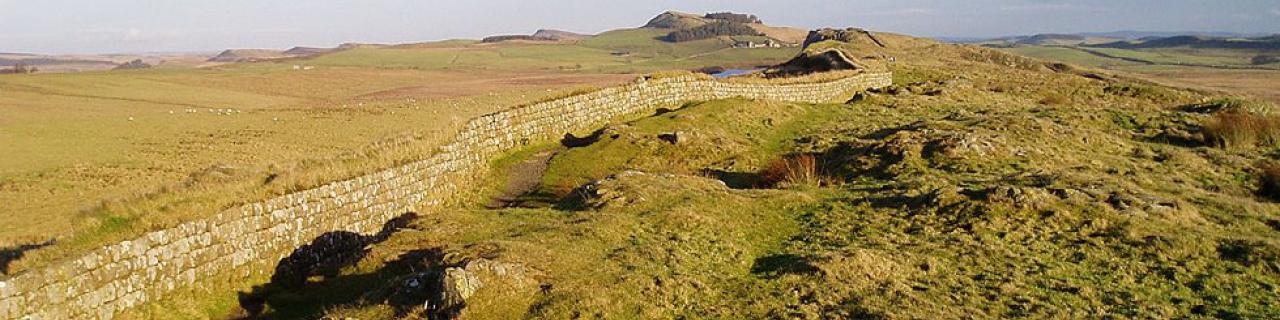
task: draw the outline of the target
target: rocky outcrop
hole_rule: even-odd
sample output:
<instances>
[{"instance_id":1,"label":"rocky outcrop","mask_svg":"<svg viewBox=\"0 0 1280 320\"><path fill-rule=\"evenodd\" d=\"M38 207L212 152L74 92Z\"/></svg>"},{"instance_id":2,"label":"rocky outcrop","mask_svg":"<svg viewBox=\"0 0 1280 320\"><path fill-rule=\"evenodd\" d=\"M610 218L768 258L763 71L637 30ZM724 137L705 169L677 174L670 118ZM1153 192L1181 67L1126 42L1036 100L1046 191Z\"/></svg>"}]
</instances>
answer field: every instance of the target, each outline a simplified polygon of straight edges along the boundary
<instances>
[{"instance_id":1,"label":"rocky outcrop","mask_svg":"<svg viewBox=\"0 0 1280 320\"><path fill-rule=\"evenodd\" d=\"M866 30L858 28L835 29L829 28L825 28L811 31L803 43L803 47L806 48L813 44L825 41L836 41L848 43L856 43L861 41L868 40L876 45L880 47L885 47L885 44L878 39L874 34Z\"/></svg>"},{"instance_id":2,"label":"rocky outcrop","mask_svg":"<svg viewBox=\"0 0 1280 320\"><path fill-rule=\"evenodd\" d=\"M487 285L492 286L499 286L507 290L523 292L527 294L534 294L539 283L532 276L535 272L521 264L502 262L482 258L466 262L463 266L446 268L443 272L439 286L440 290L424 305L424 310L432 315L434 319L450 318L458 315L465 309L467 300Z\"/></svg>"},{"instance_id":3,"label":"rocky outcrop","mask_svg":"<svg viewBox=\"0 0 1280 320\"><path fill-rule=\"evenodd\" d=\"M784 63L769 69L764 72L767 77L787 77L822 72L846 70L863 70L875 72L881 72L887 70L887 63L894 59L884 53L889 49L878 37L868 31L856 28L840 29L828 29L811 30L804 43L802 52L792 59Z\"/></svg>"}]
</instances>

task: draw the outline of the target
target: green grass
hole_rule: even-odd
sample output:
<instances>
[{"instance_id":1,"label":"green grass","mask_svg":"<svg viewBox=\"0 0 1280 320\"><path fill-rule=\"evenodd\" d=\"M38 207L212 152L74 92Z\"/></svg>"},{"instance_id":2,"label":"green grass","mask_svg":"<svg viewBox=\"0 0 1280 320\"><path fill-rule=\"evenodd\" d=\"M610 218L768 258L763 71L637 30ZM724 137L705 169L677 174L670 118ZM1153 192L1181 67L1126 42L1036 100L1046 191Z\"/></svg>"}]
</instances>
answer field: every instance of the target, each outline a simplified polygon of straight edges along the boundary
<instances>
[{"instance_id":1,"label":"green grass","mask_svg":"<svg viewBox=\"0 0 1280 320\"><path fill-rule=\"evenodd\" d=\"M1266 152L1217 149L1197 140L1177 142L1171 138L1205 122L1208 116L1173 108L1202 97L1176 89L1152 87L1160 96L1105 89L1135 84L1094 82L1071 74L1005 72L980 65L960 65L955 69L899 70L944 91L942 95L875 96L853 105L809 105L730 100L691 104L676 111L610 127L595 144L560 152L543 180L543 188L562 191L591 181L596 186L583 199L561 191L566 200L557 208L487 210L472 206L443 211L397 236L349 274L358 278L392 268L382 262L412 249L439 248L459 258L478 255L471 247L493 248L490 258L535 268L545 289L482 289L463 314L476 319L595 317L644 318L890 318L973 317L1268 318L1280 313L1276 288L1280 283L1277 205L1256 194L1252 163L1269 157ZM707 169L749 176L769 160L796 151L816 155L845 182L827 186L795 186L780 190L726 189ZM391 280L355 299L285 307L327 311L323 315L386 319L396 307L378 298L397 283ZM1061 105L1038 105L1023 94L1063 86L1077 87ZM930 79L952 79L958 71L973 76L971 84L939 84ZM676 145L657 139L657 133L682 132ZM538 147L516 153L497 164L516 162ZM313 290L343 290L342 282Z\"/></svg>"},{"instance_id":2,"label":"green grass","mask_svg":"<svg viewBox=\"0 0 1280 320\"><path fill-rule=\"evenodd\" d=\"M1153 49L1137 50L1106 48L1088 48L1085 50L1091 50L1114 56L1150 61L1159 64L1183 64L1217 66L1228 66L1233 65L1240 66L1249 65L1249 60L1252 56L1247 57L1243 56L1226 56L1210 54L1210 51Z\"/></svg>"},{"instance_id":3,"label":"green grass","mask_svg":"<svg viewBox=\"0 0 1280 320\"><path fill-rule=\"evenodd\" d=\"M1103 57L1078 50L1063 47L1043 46L1020 46L1011 48L1003 48L1003 50L1025 56L1049 60L1058 61L1089 67L1103 67L1139 65L1141 63Z\"/></svg>"}]
</instances>

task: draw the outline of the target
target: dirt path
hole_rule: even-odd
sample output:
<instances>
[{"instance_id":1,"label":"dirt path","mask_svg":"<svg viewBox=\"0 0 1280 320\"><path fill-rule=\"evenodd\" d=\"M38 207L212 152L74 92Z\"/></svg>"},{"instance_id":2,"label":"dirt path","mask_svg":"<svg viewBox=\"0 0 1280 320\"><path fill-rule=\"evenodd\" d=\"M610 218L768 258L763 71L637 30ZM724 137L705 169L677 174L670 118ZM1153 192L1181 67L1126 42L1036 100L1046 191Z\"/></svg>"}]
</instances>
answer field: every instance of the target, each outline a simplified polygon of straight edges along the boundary
<instances>
[{"instance_id":1,"label":"dirt path","mask_svg":"<svg viewBox=\"0 0 1280 320\"><path fill-rule=\"evenodd\" d=\"M530 201L522 198L536 191L542 180L542 176L548 168L550 160L557 154L559 150L547 150L535 154L528 158L512 166L508 173L508 179L500 194L492 198L486 206L491 209L521 206Z\"/></svg>"}]
</instances>

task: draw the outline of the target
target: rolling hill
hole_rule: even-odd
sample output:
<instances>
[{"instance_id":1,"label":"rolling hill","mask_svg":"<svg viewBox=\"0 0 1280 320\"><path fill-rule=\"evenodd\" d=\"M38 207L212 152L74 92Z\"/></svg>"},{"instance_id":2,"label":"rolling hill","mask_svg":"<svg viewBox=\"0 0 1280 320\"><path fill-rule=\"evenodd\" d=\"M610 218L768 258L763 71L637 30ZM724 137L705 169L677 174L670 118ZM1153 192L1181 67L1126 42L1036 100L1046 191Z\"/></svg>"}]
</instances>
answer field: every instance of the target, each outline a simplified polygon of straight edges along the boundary
<instances>
[{"instance_id":1,"label":"rolling hill","mask_svg":"<svg viewBox=\"0 0 1280 320\"><path fill-rule=\"evenodd\" d=\"M1122 41L1091 45L1092 47L1130 49L1156 49L1179 48L1208 49L1235 49L1258 50L1280 50L1280 35L1250 38L1236 38L1183 35L1181 36L1146 38L1138 40Z\"/></svg>"}]
</instances>

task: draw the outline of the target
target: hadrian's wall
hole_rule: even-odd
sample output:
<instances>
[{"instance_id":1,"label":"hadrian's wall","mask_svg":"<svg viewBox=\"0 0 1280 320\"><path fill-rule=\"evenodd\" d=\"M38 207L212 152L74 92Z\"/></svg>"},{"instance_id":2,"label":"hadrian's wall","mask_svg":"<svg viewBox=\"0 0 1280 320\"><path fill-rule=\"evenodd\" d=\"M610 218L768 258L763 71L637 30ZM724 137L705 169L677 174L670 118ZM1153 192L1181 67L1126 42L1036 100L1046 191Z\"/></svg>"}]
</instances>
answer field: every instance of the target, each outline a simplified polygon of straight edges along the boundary
<instances>
[{"instance_id":1,"label":"hadrian's wall","mask_svg":"<svg viewBox=\"0 0 1280 320\"><path fill-rule=\"evenodd\" d=\"M425 160L227 210L203 220L189 222L92 251L76 259L60 262L44 269L30 271L0 281L0 319L108 319L123 310L156 299L176 289L221 277L242 278L271 271L279 259L312 239L330 231L376 232L384 222L398 215L438 205L458 191L470 188L488 168L489 161L503 152L528 143L549 141L569 132L579 132L596 128L621 117L653 113L657 108L685 102L739 97L798 102L827 102L849 96L854 91L890 85L890 73L862 74L829 82L781 85L757 83L731 83L687 77L641 80L625 85L494 113L470 120L451 142Z\"/></svg>"}]
</instances>

